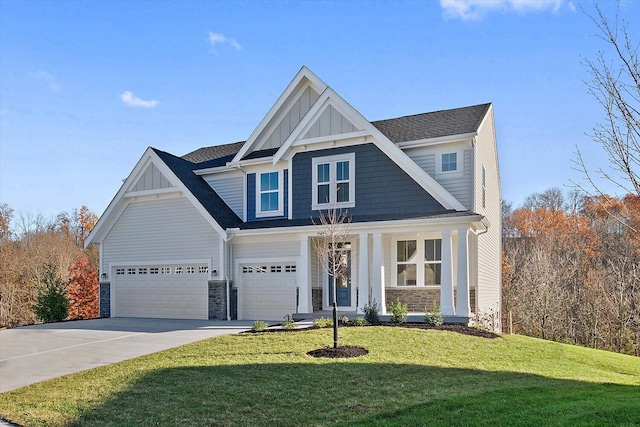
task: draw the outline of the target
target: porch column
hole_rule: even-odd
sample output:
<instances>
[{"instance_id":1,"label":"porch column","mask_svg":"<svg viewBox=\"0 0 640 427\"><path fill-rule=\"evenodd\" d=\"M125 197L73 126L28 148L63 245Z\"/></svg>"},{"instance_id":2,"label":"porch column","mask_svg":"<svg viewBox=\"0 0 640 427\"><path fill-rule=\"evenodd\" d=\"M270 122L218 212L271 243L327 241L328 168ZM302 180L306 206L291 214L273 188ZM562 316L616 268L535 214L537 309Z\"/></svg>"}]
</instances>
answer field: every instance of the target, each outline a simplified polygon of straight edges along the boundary
<instances>
[{"instance_id":1,"label":"porch column","mask_svg":"<svg viewBox=\"0 0 640 427\"><path fill-rule=\"evenodd\" d=\"M381 233L373 233L373 240L372 263L372 275L371 279L372 285L372 298L381 308L381 314L386 314L386 307L384 286L383 279L384 276L383 272L382 237Z\"/></svg>"},{"instance_id":2,"label":"porch column","mask_svg":"<svg viewBox=\"0 0 640 427\"><path fill-rule=\"evenodd\" d=\"M359 314L363 313L362 307L369 303L369 235L365 233L359 235L359 239L358 278L358 305L356 310Z\"/></svg>"},{"instance_id":3,"label":"porch column","mask_svg":"<svg viewBox=\"0 0 640 427\"><path fill-rule=\"evenodd\" d=\"M455 315L454 300L453 267L452 258L453 254L452 249L452 238L451 231L447 230L442 232L441 257L441 284L440 307L443 314L449 316Z\"/></svg>"},{"instance_id":4,"label":"porch column","mask_svg":"<svg viewBox=\"0 0 640 427\"><path fill-rule=\"evenodd\" d=\"M458 229L458 247L457 278L456 309L456 315L469 317L470 315L469 274L469 264L468 247L469 229Z\"/></svg>"},{"instance_id":5,"label":"porch column","mask_svg":"<svg viewBox=\"0 0 640 427\"><path fill-rule=\"evenodd\" d=\"M313 313L311 294L310 255L310 247L309 236L302 236L300 240L300 255L297 267L298 300L297 313Z\"/></svg>"}]
</instances>

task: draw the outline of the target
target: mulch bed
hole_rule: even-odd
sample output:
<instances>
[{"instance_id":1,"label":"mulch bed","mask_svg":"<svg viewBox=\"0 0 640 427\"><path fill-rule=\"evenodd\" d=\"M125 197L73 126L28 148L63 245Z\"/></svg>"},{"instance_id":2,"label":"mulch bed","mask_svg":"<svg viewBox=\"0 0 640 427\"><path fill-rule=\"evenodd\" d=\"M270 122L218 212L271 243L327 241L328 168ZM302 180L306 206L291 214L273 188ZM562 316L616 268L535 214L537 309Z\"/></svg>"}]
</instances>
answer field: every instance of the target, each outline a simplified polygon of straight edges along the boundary
<instances>
[{"instance_id":1,"label":"mulch bed","mask_svg":"<svg viewBox=\"0 0 640 427\"><path fill-rule=\"evenodd\" d=\"M368 350L362 347L354 346L340 346L337 348L330 347L318 349L307 352L308 355L313 357L332 358L350 358L362 356L368 354Z\"/></svg>"},{"instance_id":2,"label":"mulch bed","mask_svg":"<svg viewBox=\"0 0 640 427\"><path fill-rule=\"evenodd\" d=\"M492 339L501 337L500 335L491 331L459 324L446 324L438 326L429 325L425 323L410 323L396 324L389 322L380 322L383 326L427 329L442 330L454 332L466 335Z\"/></svg>"}]
</instances>

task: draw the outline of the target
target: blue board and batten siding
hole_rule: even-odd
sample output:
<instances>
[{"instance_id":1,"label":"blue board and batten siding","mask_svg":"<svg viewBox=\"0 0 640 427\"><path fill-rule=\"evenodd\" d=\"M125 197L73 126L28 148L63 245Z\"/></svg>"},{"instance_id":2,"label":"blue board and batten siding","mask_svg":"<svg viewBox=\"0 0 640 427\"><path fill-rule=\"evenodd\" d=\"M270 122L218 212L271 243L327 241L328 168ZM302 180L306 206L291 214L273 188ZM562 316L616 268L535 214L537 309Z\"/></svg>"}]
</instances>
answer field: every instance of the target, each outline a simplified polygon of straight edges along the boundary
<instances>
[{"instance_id":1,"label":"blue board and batten siding","mask_svg":"<svg viewBox=\"0 0 640 427\"><path fill-rule=\"evenodd\" d=\"M355 207L349 209L349 215L375 215L413 213L421 212L428 213L446 212L445 208L439 203L391 159L372 143L354 146L299 153L294 156L292 178L293 206L292 213L293 219L306 219L318 213L311 210L312 202L312 158L344 154L355 153Z\"/></svg>"},{"instance_id":2,"label":"blue board and batten siding","mask_svg":"<svg viewBox=\"0 0 640 427\"><path fill-rule=\"evenodd\" d=\"M280 203L284 203L284 215L273 216L258 218L256 218L256 173L251 173L247 174L247 221L278 219L287 218L288 206L288 170L284 170L283 179L284 194L283 201L279 201Z\"/></svg>"}]
</instances>

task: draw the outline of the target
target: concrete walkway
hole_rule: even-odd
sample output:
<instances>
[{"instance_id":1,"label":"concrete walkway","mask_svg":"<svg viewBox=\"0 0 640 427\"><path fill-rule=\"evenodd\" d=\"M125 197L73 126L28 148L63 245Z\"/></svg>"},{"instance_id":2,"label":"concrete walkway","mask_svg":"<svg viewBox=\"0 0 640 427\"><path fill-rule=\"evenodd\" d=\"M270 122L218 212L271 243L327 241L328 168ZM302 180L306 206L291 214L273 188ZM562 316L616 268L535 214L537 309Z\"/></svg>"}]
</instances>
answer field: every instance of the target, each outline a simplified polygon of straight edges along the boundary
<instances>
[{"instance_id":1,"label":"concrete walkway","mask_svg":"<svg viewBox=\"0 0 640 427\"><path fill-rule=\"evenodd\" d=\"M0 331L0 393L45 380L152 353L208 338L250 330L253 321L221 321L119 318L109 318L36 325L10 329Z\"/></svg>"}]
</instances>

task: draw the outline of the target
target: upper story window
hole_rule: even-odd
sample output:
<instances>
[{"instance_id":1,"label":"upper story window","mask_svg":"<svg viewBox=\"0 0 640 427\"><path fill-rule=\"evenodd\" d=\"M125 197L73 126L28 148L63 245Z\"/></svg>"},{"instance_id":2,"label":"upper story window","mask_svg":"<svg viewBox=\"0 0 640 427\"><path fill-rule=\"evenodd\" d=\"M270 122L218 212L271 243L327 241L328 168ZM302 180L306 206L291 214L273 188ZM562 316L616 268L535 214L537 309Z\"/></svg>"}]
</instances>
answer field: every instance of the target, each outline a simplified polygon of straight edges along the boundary
<instances>
[{"instance_id":1,"label":"upper story window","mask_svg":"<svg viewBox=\"0 0 640 427\"><path fill-rule=\"evenodd\" d=\"M349 153L351 154L314 158L312 166L313 170L312 209L321 209L334 206L337 207L346 208L355 206L355 153Z\"/></svg>"},{"instance_id":2,"label":"upper story window","mask_svg":"<svg viewBox=\"0 0 640 427\"><path fill-rule=\"evenodd\" d=\"M442 172L445 172L456 171L458 162L457 157L457 153L444 153L446 154L442 154Z\"/></svg>"},{"instance_id":3,"label":"upper story window","mask_svg":"<svg viewBox=\"0 0 640 427\"><path fill-rule=\"evenodd\" d=\"M283 173L280 171L266 172L257 174L256 217L276 216L283 215L283 198L282 194L283 186Z\"/></svg>"},{"instance_id":4,"label":"upper story window","mask_svg":"<svg viewBox=\"0 0 640 427\"><path fill-rule=\"evenodd\" d=\"M442 151L436 154L436 174L455 176L462 175L463 171L463 158L462 151L458 150L454 151Z\"/></svg>"}]
</instances>

